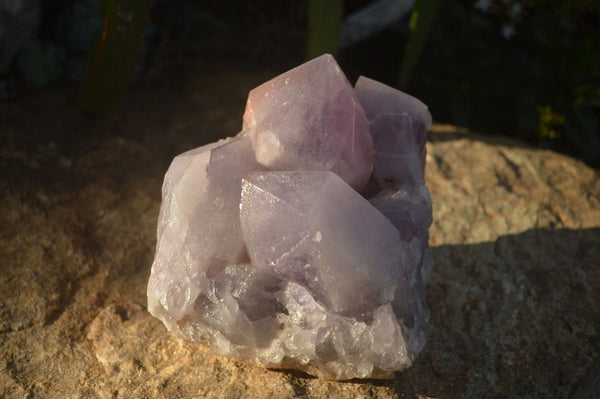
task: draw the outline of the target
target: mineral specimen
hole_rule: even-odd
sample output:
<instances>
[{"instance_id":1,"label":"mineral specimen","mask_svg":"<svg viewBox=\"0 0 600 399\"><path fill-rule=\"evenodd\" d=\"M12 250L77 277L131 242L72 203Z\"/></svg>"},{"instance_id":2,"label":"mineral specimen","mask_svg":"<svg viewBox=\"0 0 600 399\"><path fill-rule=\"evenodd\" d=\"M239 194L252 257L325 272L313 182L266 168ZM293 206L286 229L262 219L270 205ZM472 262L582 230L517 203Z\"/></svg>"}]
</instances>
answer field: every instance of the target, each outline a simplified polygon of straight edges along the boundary
<instances>
[{"instance_id":1,"label":"mineral specimen","mask_svg":"<svg viewBox=\"0 0 600 399\"><path fill-rule=\"evenodd\" d=\"M367 378L386 378L410 366L425 344L424 326L428 318L422 273L431 221L431 200L423 179L426 128L432 121L426 106L415 98L362 76L353 89L331 55L323 55L250 91L241 134L183 153L174 159L164 178L156 254L148 285L148 311L161 320L171 332L184 339L208 343L215 353L258 362L273 368L292 368L334 379Z\"/></svg>"},{"instance_id":2,"label":"mineral specimen","mask_svg":"<svg viewBox=\"0 0 600 399\"><path fill-rule=\"evenodd\" d=\"M243 130L251 137L258 162L273 170L323 170L335 172L357 190L362 189L370 177L373 167L373 143L364 112L352 87L332 56L321 56L308 63L291 70L252 90L249 94L244 119Z\"/></svg>"}]
</instances>

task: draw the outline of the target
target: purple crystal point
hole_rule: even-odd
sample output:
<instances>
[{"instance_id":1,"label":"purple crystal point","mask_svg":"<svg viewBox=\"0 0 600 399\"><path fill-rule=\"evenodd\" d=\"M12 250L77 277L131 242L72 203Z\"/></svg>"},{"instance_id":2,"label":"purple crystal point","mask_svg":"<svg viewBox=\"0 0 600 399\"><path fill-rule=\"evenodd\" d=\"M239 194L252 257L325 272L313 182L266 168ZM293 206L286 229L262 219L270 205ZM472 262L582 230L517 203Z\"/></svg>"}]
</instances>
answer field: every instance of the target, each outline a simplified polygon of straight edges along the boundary
<instances>
[{"instance_id":1,"label":"purple crystal point","mask_svg":"<svg viewBox=\"0 0 600 399\"><path fill-rule=\"evenodd\" d=\"M355 189L361 190L370 177L373 166L373 145L366 118L352 87L332 56L326 54L297 67L261 85L250 92L244 116L244 130L248 132L253 142L258 162L273 170L330 170L337 174Z\"/></svg>"},{"instance_id":2,"label":"purple crystal point","mask_svg":"<svg viewBox=\"0 0 600 399\"><path fill-rule=\"evenodd\" d=\"M242 236L239 219L239 206L242 177L250 171L264 169L256 162L249 138L243 136L228 139L191 150L176 157L167 171L163 185L163 199L158 224L156 255L149 282L149 309L166 316L163 321L172 319L176 320L193 311L193 301L206 284L206 277L216 274L229 264L247 260L247 254Z\"/></svg>"},{"instance_id":3,"label":"purple crystal point","mask_svg":"<svg viewBox=\"0 0 600 399\"><path fill-rule=\"evenodd\" d=\"M424 128L432 124L432 119L427 106L416 98L384 84L364 76L360 76L355 85L356 94L364 110L365 114L370 121L374 120L377 115L384 113L398 114L407 113L413 120L422 122ZM420 131L420 135L426 133Z\"/></svg>"},{"instance_id":4,"label":"purple crystal point","mask_svg":"<svg viewBox=\"0 0 600 399\"><path fill-rule=\"evenodd\" d=\"M261 363L268 367L292 368L335 379L392 377L394 372L408 368L425 345L424 326L428 318L423 277L431 215L431 200L423 179L426 127L432 121L426 106L414 98L362 76L353 90L332 57L326 54L251 90L244 118L244 130L240 135L201 147L176 156L165 176L157 233L157 249L148 285L148 309L174 333L187 340L205 342L218 354Z\"/></svg>"},{"instance_id":5,"label":"purple crystal point","mask_svg":"<svg viewBox=\"0 0 600 399\"><path fill-rule=\"evenodd\" d=\"M424 177L426 129L431 123L431 116L426 105L417 99L400 91L368 78L361 76L356 83L355 90L358 98L371 124L371 133L373 138L375 151L374 160L374 176L381 187L395 187L406 181L414 180L422 182Z\"/></svg>"},{"instance_id":6,"label":"purple crystal point","mask_svg":"<svg viewBox=\"0 0 600 399\"><path fill-rule=\"evenodd\" d=\"M404 267L402 255L407 249L407 245L401 241L398 232L390 222L364 198L332 172L272 172L254 173L246 177L242 185L241 222L244 237L252 263L258 268L283 280L293 281L307 287L317 299L333 313L362 318L374 310L374 304L390 303Z\"/></svg>"}]
</instances>

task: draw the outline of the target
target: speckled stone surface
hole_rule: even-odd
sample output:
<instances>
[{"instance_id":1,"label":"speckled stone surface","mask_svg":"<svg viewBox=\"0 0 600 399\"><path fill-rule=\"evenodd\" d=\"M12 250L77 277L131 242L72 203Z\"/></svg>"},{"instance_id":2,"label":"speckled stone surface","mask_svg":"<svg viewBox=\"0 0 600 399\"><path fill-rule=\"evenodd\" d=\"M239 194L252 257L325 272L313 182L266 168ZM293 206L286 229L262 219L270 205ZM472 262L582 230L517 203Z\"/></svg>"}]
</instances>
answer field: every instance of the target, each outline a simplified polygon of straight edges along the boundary
<instances>
[{"instance_id":1,"label":"speckled stone surface","mask_svg":"<svg viewBox=\"0 0 600 399\"><path fill-rule=\"evenodd\" d=\"M207 143L236 129L247 91L268 76L225 71L188 79L185 86L159 86L130 92L109 118L89 121L77 113L66 91L51 91L0 107L0 252L4 257L0 269L0 397L181 398L293 397L314 398L341 397L386 398L568 398L570 393L591 392L598 379L592 376L600 352L600 173L567 156L530 148L521 143L497 137L482 136L452 127L434 125L427 144L426 179L433 197L434 222L430 233L434 268L428 272L427 288L431 319L427 346L412 367L389 381L336 382L285 371L275 371L213 355L206 347L173 339L163 326L146 311L146 284L153 255L162 175L172 156L196 145L198 126L211 134L204 139ZM218 85L222 95L211 96Z\"/></svg>"}]
</instances>

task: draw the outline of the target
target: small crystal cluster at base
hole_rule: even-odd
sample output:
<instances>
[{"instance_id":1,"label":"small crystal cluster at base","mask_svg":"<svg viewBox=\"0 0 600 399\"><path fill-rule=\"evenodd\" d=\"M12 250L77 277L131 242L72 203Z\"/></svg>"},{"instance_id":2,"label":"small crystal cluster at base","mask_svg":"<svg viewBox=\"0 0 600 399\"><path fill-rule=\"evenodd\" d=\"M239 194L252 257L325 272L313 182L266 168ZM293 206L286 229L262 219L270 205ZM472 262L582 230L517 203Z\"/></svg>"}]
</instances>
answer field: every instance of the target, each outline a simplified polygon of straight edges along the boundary
<instances>
[{"instance_id":1,"label":"small crystal cluster at base","mask_svg":"<svg viewBox=\"0 0 600 399\"><path fill-rule=\"evenodd\" d=\"M331 55L324 55L270 80L250 92L243 120L243 129L238 135L185 152L174 159L165 176L157 233L157 249L148 285L148 308L172 333L184 339L207 343L216 354L258 362L266 367L296 369L333 379L386 378L410 366L425 344L424 326L429 318L422 274L428 246L428 231L432 221L431 199L424 178L426 128L432 123L428 108L415 98L376 81L361 76L353 88Z\"/></svg>"}]
</instances>

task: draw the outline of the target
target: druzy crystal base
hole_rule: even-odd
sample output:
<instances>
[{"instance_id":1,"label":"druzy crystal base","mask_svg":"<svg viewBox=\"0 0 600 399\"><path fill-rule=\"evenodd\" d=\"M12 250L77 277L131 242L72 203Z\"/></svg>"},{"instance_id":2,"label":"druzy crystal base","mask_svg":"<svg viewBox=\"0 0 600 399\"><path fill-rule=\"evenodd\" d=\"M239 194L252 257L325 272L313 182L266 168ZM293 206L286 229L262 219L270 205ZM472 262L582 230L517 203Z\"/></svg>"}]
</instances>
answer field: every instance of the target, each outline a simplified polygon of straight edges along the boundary
<instances>
[{"instance_id":1,"label":"druzy crystal base","mask_svg":"<svg viewBox=\"0 0 600 399\"><path fill-rule=\"evenodd\" d=\"M426 106L415 98L373 80L361 77L353 89L332 56L326 54L274 78L250 92L240 134L184 153L175 158L165 176L158 225L156 254L148 285L148 310L162 321L170 331L183 339L207 343L215 353L257 362L271 368L291 368L334 379L387 378L410 366L425 344L424 326L428 319L422 272L432 215L430 194L424 182L425 137L431 118Z\"/></svg>"}]
</instances>

